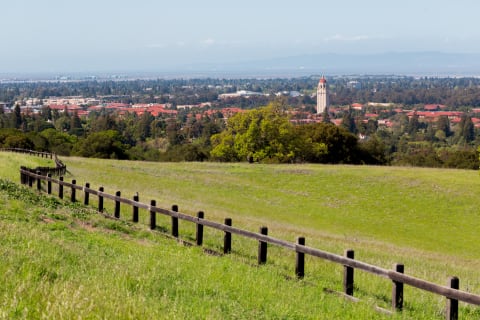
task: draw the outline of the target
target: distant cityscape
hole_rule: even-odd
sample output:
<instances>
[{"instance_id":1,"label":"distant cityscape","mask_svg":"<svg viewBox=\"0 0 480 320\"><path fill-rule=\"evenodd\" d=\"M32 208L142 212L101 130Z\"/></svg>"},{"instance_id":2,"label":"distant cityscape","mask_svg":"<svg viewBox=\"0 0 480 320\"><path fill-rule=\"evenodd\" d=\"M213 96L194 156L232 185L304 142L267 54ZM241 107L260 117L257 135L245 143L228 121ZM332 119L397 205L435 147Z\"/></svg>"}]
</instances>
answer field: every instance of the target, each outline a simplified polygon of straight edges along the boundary
<instances>
[{"instance_id":1,"label":"distant cityscape","mask_svg":"<svg viewBox=\"0 0 480 320\"><path fill-rule=\"evenodd\" d=\"M315 92L312 87L309 94L304 91L286 90L269 93L259 91L243 90L217 94L212 100L199 103L184 104L170 103L122 103L129 96L98 96L94 97L74 96L52 97L45 98L27 97L9 103L0 101L5 113L10 113L15 105L19 105L23 114L38 114L45 108L62 112L74 113L80 117L87 117L90 113L99 111L103 109L114 113L119 116L129 113L140 115L148 113L155 117L161 116L174 117L180 112L203 113L207 115L217 110L228 117L236 113L242 112L244 108L234 105L237 99L250 100L260 96L268 100L277 97L285 97L298 99L307 95L311 99L316 99L316 108L306 108L305 104L289 111L293 123L314 123L323 121L323 113L328 107L328 112L331 117L330 121L339 126L342 121L342 116L348 108L357 112L366 123L369 119L377 121L379 126L389 128L393 126L396 121L391 117L396 114L405 114L409 119L414 116L418 117L420 121L433 123L443 116L448 118L453 126L461 121L463 115L469 114L476 129L480 127L480 107L471 106L467 110L457 111L454 106L450 106L440 103L419 103L413 106L397 102L379 102L369 101L361 103L353 101L345 105L336 105L330 106L330 94L327 90L325 77L321 77ZM361 91L363 85L361 80L349 80L344 82L346 90ZM216 91L230 91L235 86L229 85L211 85L207 87ZM88 80L73 80L66 77L58 77L56 80L47 81L51 83L82 82ZM13 82L6 81L5 84L40 83L37 81L27 82L23 81ZM229 106L219 105L219 101L226 102ZM120 80L121 76L112 76L111 79ZM194 90L194 86L183 86L187 88ZM289 79L288 82L295 82L295 79ZM153 89L145 88L147 92Z\"/></svg>"},{"instance_id":2,"label":"distant cityscape","mask_svg":"<svg viewBox=\"0 0 480 320\"><path fill-rule=\"evenodd\" d=\"M478 169L477 148L480 144L480 78L472 77L350 76L313 75L293 78L253 78L131 79L119 77L99 80L75 80L62 77L45 81L21 80L0 82L0 128L20 130L15 134L24 135L4 142L3 146L30 145L40 150L51 150L64 155L72 155L174 161L216 159L245 160L246 156L231 151L228 155L211 152L220 143L223 152L233 145L219 139L227 134L236 135L229 131L231 123L245 118L244 126L255 117L280 117L288 130L290 139L302 138L303 142L298 141L288 144L292 150L287 152L285 147L270 155L271 147L259 153L264 157L279 157L275 161L298 161L336 163L358 163L432 166ZM101 150L113 149L105 153L88 150L89 146L102 144L88 142L91 138L109 141L113 136L117 140ZM277 115L261 115L276 109ZM64 136L55 138L52 130ZM320 151L328 147L328 152L322 156ZM253 148L250 154L257 154Z\"/></svg>"}]
</instances>

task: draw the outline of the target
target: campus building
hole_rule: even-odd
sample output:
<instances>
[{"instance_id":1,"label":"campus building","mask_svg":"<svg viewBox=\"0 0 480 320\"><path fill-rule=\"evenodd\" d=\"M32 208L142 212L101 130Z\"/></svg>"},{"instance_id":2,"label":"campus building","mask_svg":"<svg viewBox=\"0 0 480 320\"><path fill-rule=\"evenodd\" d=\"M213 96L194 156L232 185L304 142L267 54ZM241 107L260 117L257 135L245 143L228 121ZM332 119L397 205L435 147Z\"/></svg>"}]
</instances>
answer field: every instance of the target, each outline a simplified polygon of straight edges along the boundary
<instances>
[{"instance_id":1,"label":"campus building","mask_svg":"<svg viewBox=\"0 0 480 320\"><path fill-rule=\"evenodd\" d=\"M317 91L317 114L322 114L325 110L328 112L329 105L328 88L326 79L325 79L323 75L318 84Z\"/></svg>"}]
</instances>

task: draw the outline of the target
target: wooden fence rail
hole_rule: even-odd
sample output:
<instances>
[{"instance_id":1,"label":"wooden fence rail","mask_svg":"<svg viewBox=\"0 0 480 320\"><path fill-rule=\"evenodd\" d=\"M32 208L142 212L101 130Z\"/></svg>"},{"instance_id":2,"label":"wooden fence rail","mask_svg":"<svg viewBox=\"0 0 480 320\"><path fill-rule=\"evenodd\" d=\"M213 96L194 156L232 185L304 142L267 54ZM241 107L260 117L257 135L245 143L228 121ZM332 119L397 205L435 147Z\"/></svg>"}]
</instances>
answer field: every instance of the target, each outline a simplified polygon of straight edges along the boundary
<instances>
[{"instance_id":1,"label":"wooden fence rail","mask_svg":"<svg viewBox=\"0 0 480 320\"><path fill-rule=\"evenodd\" d=\"M48 158L53 159L54 155L53 153L45 152L40 152L26 149L16 148L0 148L0 152L12 152L25 154L37 156L44 158Z\"/></svg>"},{"instance_id":2,"label":"wooden fence rail","mask_svg":"<svg viewBox=\"0 0 480 320\"><path fill-rule=\"evenodd\" d=\"M458 300L473 305L480 305L480 295L473 294L468 292L459 290L459 282L457 277L450 278L447 287L404 274L404 265L396 264L392 270L386 269L360 261L354 259L354 250L346 250L344 256L331 253L311 247L305 246L305 238L299 237L296 244L291 242L269 236L267 227L261 227L259 233L233 227L231 218L226 218L224 224L204 219L204 212L199 212L196 217L179 212L178 207L174 205L171 209L157 208L155 200L151 200L150 204L140 203L138 194L134 195L133 200L121 197L121 192L117 191L115 195L104 192L104 188L100 186L99 190L91 189L89 182L83 186L77 185L75 179L71 183L64 181L63 177L56 179L21 168L20 172L22 184L27 184L32 187L32 180L43 181L47 182L47 192L51 194L51 183L58 184L59 197L63 198L63 187L71 189L71 201L76 201L75 189L84 193L84 203L88 204L89 195L98 196L98 211L103 212L105 199L114 201L114 218L120 218L120 205L125 204L132 207L132 220L138 223L138 209L143 209L150 212L150 229L156 229L156 213L171 217L172 224L171 231L173 237L179 237L178 219L196 224L196 245L203 245L203 227L207 227L224 232L224 254L230 253L232 234L258 241L258 264L263 264L267 262L267 244L273 245L296 252L295 275L299 278L304 278L305 254L339 264L344 266L343 288L345 296L354 296L354 270L357 269L388 279L392 281L392 309L397 312L402 310L404 297L403 292L403 284L446 297L446 319L458 319ZM41 187L37 183L37 189L41 191Z\"/></svg>"},{"instance_id":3,"label":"wooden fence rail","mask_svg":"<svg viewBox=\"0 0 480 320\"><path fill-rule=\"evenodd\" d=\"M34 168L29 168L22 166L21 169L29 171L32 173L36 174L40 171L40 174L45 176L49 174L58 176L66 174L67 168L65 164L58 158L56 154L52 153L44 152L40 152L26 149L16 148L0 148L0 152L10 152L26 154L54 160L55 162L55 167L47 167L41 166ZM27 185L28 180L24 181L21 182ZM35 179L32 175L31 178Z\"/></svg>"},{"instance_id":4,"label":"wooden fence rail","mask_svg":"<svg viewBox=\"0 0 480 320\"><path fill-rule=\"evenodd\" d=\"M55 163L55 167L43 167L29 168L22 166L21 169L36 174L40 173L41 175L45 176L49 174L57 176L63 175L67 173L67 166L58 158L56 154L47 152L42 152L36 151L17 148L8 148L4 149L0 149L0 152L10 152L21 153L48 159L54 159ZM34 182L35 178L34 176L22 176L22 179L27 179L20 181L24 184L30 184ZM30 178L32 181L28 182Z\"/></svg>"}]
</instances>

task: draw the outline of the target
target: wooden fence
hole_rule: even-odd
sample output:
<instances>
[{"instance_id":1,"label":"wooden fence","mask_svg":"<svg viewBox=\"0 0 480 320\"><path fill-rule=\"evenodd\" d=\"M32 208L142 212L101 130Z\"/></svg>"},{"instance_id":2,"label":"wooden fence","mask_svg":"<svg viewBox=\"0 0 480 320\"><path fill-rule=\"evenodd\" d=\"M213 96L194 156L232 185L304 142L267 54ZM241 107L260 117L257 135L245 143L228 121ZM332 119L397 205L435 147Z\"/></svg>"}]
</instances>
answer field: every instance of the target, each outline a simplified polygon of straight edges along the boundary
<instances>
[{"instance_id":1,"label":"wooden fence","mask_svg":"<svg viewBox=\"0 0 480 320\"><path fill-rule=\"evenodd\" d=\"M44 152L40 152L26 149L16 148L1 148L0 151L3 152L12 152L25 154L37 156L44 158L48 158L53 159L54 155L53 153Z\"/></svg>"},{"instance_id":2,"label":"wooden fence","mask_svg":"<svg viewBox=\"0 0 480 320\"><path fill-rule=\"evenodd\" d=\"M47 167L41 166L34 168L28 168L22 165L21 169L36 174L40 171L40 174L46 176L48 173L54 176L58 176L66 174L67 168L65 164L58 158L56 154L52 153L45 152L41 152L18 148L5 148L0 150L0 152L9 152L20 153L29 155L36 156L43 158L52 159L55 161L55 167ZM29 177L25 176L26 181L20 181L24 184L29 184L28 178Z\"/></svg>"},{"instance_id":3,"label":"wooden fence","mask_svg":"<svg viewBox=\"0 0 480 320\"><path fill-rule=\"evenodd\" d=\"M159 214L171 217L171 235L179 239L179 219L196 224L196 244L201 246L203 242L203 228L207 227L224 232L224 240L223 251L226 255L231 252L232 236L233 234L258 241L258 264L265 264L267 260L267 243L296 252L295 267L295 276L303 279L305 272L305 254L343 265L344 270L343 281L343 296L348 297L353 297L354 291L354 270L358 269L392 281L392 295L391 302L393 311L402 311L404 301L403 286L407 285L439 295L446 297L446 319L458 319L458 301L474 305L480 305L480 295L473 294L468 292L459 290L459 280L456 276L449 278L447 286L443 286L404 274L404 265L396 264L392 270L386 269L360 261L354 259L354 250L346 250L343 256L316 249L305 245L305 238L301 237L294 243L268 236L268 227L261 227L258 233L233 227L232 220L228 218L222 223L206 220L203 212L198 212L196 217L179 212L176 204L170 209L158 208L154 199L148 204L139 202L138 194L134 196L133 200L122 197L120 190L113 195L104 192L103 186L96 190L92 189L88 183L83 186L77 185L76 180L65 182L63 176L56 180L49 174L45 176L39 173L33 173L28 170L20 169L21 182L33 187L32 181L37 181L36 186L37 191L42 191L42 180L46 185L47 194L52 194L52 183L58 185L58 197L64 199L64 188L70 188L70 201L77 202L77 191L83 192L84 205L89 205L90 195L98 197L98 211L104 213L104 198L114 202L114 217L120 220L120 205L124 204L132 207L132 222L138 222L138 210L143 209L148 211L150 215L149 226L152 230L156 228L156 215Z\"/></svg>"}]
</instances>

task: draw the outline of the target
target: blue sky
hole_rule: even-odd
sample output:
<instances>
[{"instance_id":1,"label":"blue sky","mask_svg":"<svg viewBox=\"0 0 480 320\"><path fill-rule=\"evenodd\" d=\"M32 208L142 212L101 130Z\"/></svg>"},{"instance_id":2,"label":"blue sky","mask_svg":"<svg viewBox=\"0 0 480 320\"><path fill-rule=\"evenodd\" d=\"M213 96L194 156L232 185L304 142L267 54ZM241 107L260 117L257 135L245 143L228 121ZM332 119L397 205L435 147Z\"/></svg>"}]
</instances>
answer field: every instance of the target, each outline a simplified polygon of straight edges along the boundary
<instances>
[{"instance_id":1,"label":"blue sky","mask_svg":"<svg viewBox=\"0 0 480 320\"><path fill-rule=\"evenodd\" d=\"M225 63L318 53L368 53L428 51L480 53L480 28L477 21L480 10L480 0L409 0L397 1L375 0L356 1L350 0L299 0L295 1L273 0L246 0L233 2L225 0L177 0L173 1L155 0L14 0L9 0L1 4L0 33L0 73L15 72L42 72L148 70L158 71L200 63Z\"/></svg>"}]
</instances>

